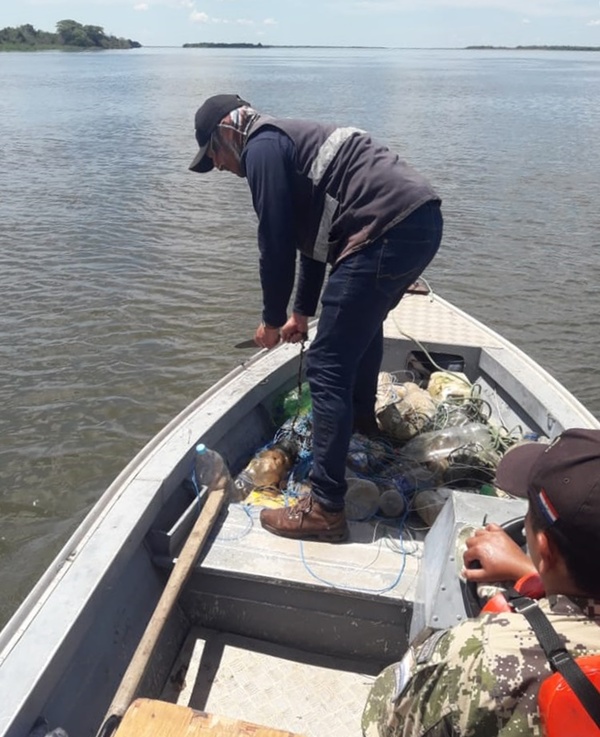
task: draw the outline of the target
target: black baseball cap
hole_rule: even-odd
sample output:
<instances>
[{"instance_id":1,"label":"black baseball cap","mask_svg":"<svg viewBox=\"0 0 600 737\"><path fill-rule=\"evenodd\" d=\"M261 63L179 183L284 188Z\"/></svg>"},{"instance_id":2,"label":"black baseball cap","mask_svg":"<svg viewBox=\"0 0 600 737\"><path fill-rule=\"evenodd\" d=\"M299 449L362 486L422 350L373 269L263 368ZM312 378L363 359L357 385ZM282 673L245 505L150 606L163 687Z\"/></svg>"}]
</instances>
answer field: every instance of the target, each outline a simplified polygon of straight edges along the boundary
<instances>
[{"instance_id":1,"label":"black baseball cap","mask_svg":"<svg viewBox=\"0 0 600 737\"><path fill-rule=\"evenodd\" d=\"M212 170L214 165L211 158L206 155L212 133L223 118L237 108L251 104L234 94L220 94L207 99L195 114L195 135L200 149L189 167L193 172L204 173Z\"/></svg>"},{"instance_id":2,"label":"black baseball cap","mask_svg":"<svg viewBox=\"0 0 600 737\"><path fill-rule=\"evenodd\" d=\"M496 486L514 496L528 498L544 528L555 526L575 536L586 533L596 536L600 535L600 430L574 428L566 430L549 444L536 442L515 446L507 451L498 466L496 473Z\"/></svg>"}]
</instances>

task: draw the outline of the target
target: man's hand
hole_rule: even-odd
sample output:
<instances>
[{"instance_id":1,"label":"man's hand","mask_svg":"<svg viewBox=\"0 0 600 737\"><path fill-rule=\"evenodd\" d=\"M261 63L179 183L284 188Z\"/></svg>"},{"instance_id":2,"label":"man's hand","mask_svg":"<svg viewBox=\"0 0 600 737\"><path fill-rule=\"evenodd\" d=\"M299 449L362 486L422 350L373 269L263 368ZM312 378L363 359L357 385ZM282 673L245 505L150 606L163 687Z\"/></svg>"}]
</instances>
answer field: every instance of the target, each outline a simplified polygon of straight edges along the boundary
<instances>
[{"instance_id":1,"label":"man's hand","mask_svg":"<svg viewBox=\"0 0 600 737\"><path fill-rule=\"evenodd\" d=\"M531 559L524 552L507 534L498 524L488 524L485 528L477 530L474 535L466 540L466 550L463 557L465 568L462 573L466 580L481 583L493 583L503 581L515 581L523 576L537 571ZM467 567L475 561L479 561L481 568L473 569Z\"/></svg>"},{"instance_id":2,"label":"man's hand","mask_svg":"<svg viewBox=\"0 0 600 737\"><path fill-rule=\"evenodd\" d=\"M293 312L291 316L281 329L281 337L284 342L293 343L300 342L308 334L308 317Z\"/></svg>"},{"instance_id":3,"label":"man's hand","mask_svg":"<svg viewBox=\"0 0 600 737\"><path fill-rule=\"evenodd\" d=\"M259 347L270 349L276 346L280 341L280 329L278 328L269 326L262 322L255 331L254 341Z\"/></svg>"}]
</instances>

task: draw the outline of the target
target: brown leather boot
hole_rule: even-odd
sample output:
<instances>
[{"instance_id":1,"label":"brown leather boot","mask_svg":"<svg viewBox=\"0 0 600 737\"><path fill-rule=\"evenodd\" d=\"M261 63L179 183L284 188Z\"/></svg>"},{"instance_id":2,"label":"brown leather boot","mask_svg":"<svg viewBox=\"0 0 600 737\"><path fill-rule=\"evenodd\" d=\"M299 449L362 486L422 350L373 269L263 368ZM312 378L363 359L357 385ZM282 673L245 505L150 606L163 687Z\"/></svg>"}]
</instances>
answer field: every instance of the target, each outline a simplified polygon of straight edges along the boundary
<instances>
[{"instance_id":1,"label":"brown leather boot","mask_svg":"<svg viewBox=\"0 0 600 737\"><path fill-rule=\"evenodd\" d=\"M301 498L296 506L274 509L264 508L260 514L260 521L263 528L272 533L281 536L295 539L331 542L342 542L348 538L349 532L344 511L329 511L310 495Z\"/></svg>"}]
</instances>

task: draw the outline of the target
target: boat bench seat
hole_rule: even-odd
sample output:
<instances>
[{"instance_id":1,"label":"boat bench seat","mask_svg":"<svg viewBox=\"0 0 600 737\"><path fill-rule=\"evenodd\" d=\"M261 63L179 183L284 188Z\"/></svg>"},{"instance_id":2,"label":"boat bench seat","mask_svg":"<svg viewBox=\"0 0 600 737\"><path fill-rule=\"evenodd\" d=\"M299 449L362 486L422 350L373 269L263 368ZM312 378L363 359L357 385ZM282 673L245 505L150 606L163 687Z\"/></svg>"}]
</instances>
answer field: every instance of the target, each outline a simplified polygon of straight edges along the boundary
<instances>
[{"instance_id":1,"label":"boat bench seat","mask_svg":"<svg viewBox=\"0 0 600 737\"><path fill-rule=\"evenodd\" d=\"M115 737L217 737L289 737L303 737L295 733L279 730L229 718L197 711L191 708L162 701L149 699L137 699L129 707L115 734Z\"/></svg>"}]
</instances>

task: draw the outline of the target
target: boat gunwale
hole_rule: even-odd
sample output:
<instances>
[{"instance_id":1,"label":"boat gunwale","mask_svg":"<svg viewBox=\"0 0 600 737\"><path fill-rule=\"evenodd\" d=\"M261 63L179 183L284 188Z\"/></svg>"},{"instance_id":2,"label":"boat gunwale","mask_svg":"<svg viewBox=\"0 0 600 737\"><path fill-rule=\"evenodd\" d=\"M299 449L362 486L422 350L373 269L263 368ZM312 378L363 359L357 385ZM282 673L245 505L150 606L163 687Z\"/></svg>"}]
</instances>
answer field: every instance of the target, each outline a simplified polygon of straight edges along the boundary
<instances>
[{"instance_id":1,"label":"boat gunwale","mask_svg":"<svg viewBox=\"0 0 600 737\"><path fill-rule=\"evenodd\" d=\"M502 335L438 295L432 292L429 296L434 300L445 305L464 319L490 335L498 342L503 349L514 355L533 372L540 374L542 379L551 385L553 391L559 395L565 404L588 422L590 428L600 428L600 422L571 391L538 362L517 345L506 338ZM493 346L481 345L482 351L493 355Z\"/></svg>"}]
</instances>

